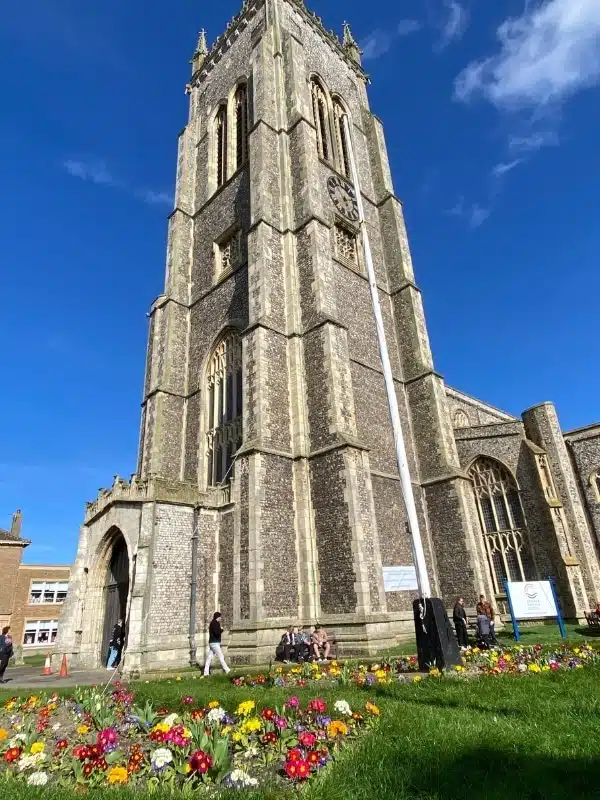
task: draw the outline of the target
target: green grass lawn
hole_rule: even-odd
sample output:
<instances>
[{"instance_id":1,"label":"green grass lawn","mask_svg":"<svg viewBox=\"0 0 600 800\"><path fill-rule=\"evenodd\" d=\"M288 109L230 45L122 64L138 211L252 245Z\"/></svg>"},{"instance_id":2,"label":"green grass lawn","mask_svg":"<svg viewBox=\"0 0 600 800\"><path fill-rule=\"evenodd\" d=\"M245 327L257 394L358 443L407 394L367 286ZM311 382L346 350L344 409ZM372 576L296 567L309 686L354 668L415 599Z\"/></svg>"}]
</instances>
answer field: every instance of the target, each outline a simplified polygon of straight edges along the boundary
<instances>
[{"instance_id":1,"label":"green grass lawn","mask_svg":"<svg viewBox=\"0 0 600 800\"><path fill-rule=\"evenodd\" d=\"M314 688L297 691L306 700L319 694L332 701L341 697L358 706L370 697L381 707L381 725L343 753L339 760L301 791L306 800L461 800L472 796L489 800L549 800L561 798L594 798L600 795L600 668L588 668L567 673L488 678L470 681L428 679L419 684L379 686L368 692L355 688L318 691ZM189 680L135 684L139 702L150 698L155 704L181 709L181 698L190 693L203 702L219 698L228 709L250 696L262 704L277 704L294 692L288 689L256 690L238 689L222 676L205 680ZM64 791L36 792L20 784L0 784L0 796L17 800L51 796L57 800L73 800L76 796ZM294 792L266 791L234 794L241 798L295 797ZM106 790L86 795L90 798L133 798L129 792Z\"/></svg>"}]
</instances>

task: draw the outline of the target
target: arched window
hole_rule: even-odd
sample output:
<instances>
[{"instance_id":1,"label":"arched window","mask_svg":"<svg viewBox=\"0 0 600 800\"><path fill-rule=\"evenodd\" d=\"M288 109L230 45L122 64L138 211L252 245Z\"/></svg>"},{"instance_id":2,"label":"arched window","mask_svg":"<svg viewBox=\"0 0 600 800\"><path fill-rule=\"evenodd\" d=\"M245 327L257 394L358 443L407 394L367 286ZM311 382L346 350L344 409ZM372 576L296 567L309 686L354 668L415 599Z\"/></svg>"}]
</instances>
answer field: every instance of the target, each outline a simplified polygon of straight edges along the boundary
<instances>
[{"instance_id":1,"label":"arched window","mask_svg":"<svg viewBox=\"0 0 600 800\"><path fill-rule=\"evenodd\" d=\"M218 343L209 362L206 391L206 409L207 431L206 436L207 486L214 487L230 482L232 476L233 456L242 444L242 340L236 332L230 330Z\"/></svg>"},{"instance_id":2,"label":"arched window","mask_svg":"<svg viewBox=\"0 0 600 800\"><path fill-rule=\"evenodd\" d=\"M596 501L600 504L600 469L591 474L590 479L590 485L595 495Z\"/></svg>"},{"instance_id":3,"label":"arched window","mask_svg":"<svg viewBox=\"0 0 600 800\"><path fill-rule=\"evenodd\" d=\"M234 100L236 131L236 169L240 168L246 163L248 156L248 94L246 85L242 84L237 88Z\"/></svg>"},{"instance_id":4,"label":"arched window","mask_svg":"<svg viewBox=\"0 0 600 800\"><path fill-rule=\"evenodd\" d=\"M311 81L311 90L314 121L317 133L317 142L319 155L325 160L329 160L331 155L331 146L329 128L329 123L327 97L323 88L317 79L313 78Z\"/></svg>"},{"instance_id":5,"label":"arched window","mask_svg":"<svg viewBox=\"0 0 600 800\"><path fill-rule=\"evenodd\" d=\"M215 121L216 164L217 187L223 186L227 179L227 107L223 104L219 109Z\"/></svg>"},{"instance_id":6,"label":"arched window","mask_svg":"<svg viewBox=\"0 0 600 800\"><path fill-rule=\"evenodd\" d=\"M515 481L510 474L499 462L481 456L473 464L469 471L469 475L473 483L485 545L495 590L497 594L504 593L503 580L522 581L533 578L533 571L525 519L519 494Z\"/></svg>"},{"instance_id":7,"label":"arched window","mask_svg":"<svg viewBox=\"0 0 600 800\"><path fill-rule=\"evenodd\" d=\"M453 419L454 428L465 428L470 427L471 423L469 417L465 411L461 409L455 411Z\"/></svg>"},{"instance_id":8,"label":"arched window","mask_svg":"<svg viewBox=\"0 0 600 800\"><path fill-rule=\"evenodd\" d=\"M334 110L334 116L336 139L338 154L338 168L346 177L351 178L350 153L349 144L347 140L346 132L344 122L344 118L347 114L345 109L340 101L336 99L333 106Z\"/></svg>"}]
</instances>

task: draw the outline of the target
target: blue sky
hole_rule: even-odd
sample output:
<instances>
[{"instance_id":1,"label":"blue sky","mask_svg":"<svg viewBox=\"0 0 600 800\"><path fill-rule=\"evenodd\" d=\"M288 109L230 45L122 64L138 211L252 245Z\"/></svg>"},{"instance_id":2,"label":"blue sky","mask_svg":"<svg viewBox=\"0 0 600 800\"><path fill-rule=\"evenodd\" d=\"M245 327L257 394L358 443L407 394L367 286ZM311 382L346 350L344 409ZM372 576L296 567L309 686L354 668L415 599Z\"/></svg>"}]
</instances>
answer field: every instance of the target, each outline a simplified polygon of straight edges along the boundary
<instances>
[{"instance_id":1,"label":"blue sky","mask_svg":"<svg viewBox=\"0 0 600 800\"><path fill-rule=\"evenodd\" d=\"M184 90L198 29L205 26L212 42L239 8L242 1L160 3L156 1L29 0L4 10L0 36L0 73L3 77L0 176L3 210L0 220L2 312L0 316L0 526L6 527L16 506L24 511L24 533L35 542L25 553L31 563L71 561L85 504L116 472L127 476L135 467L147 329L145 313L162 288L166 223L173 191L177 135L188 119ZM417 277L422 288L437 368L450 384L516 414L538 402L554 399L565 429L599 420L600 376L596 351L600 283L599 164L600 5L597 0L491 3L480 0L380 0L350 4L342 0L311 0L311 7L338 31L348 16L365 52L372 109L385 123L397 193L404 202Z\"/></svg>"}]
</instances>

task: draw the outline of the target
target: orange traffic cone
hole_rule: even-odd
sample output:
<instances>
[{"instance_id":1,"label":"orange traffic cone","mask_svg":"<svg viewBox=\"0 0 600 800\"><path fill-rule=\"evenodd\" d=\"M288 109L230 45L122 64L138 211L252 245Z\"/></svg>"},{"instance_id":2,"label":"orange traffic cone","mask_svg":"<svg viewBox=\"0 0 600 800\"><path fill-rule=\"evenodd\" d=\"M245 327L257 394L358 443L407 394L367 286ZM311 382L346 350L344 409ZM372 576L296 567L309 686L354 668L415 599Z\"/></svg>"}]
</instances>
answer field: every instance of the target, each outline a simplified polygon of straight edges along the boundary
<instances>
[{"instance_id":1,"label":"orange traffic cone","mask_svg":"<svg viewBox=\"0 0 600 800\"><path fill-rule=\"evenodd\" d=\"M51 665L51 658L50 654L47 654L46 656L44 668L42 673L44 676L48 676L52 674Z\"/></svg>"},{"instance_id":2,"label":"orange traffic cone","mask_svg":"<svg viewBox=\"0 0 600 800\"><path fill-rule=\"evenodd\" d=\"M66 654L63 654L63 656L59 673L59 677L68 677L68 669L67 658Z\"/></svg>"}]
</instances>

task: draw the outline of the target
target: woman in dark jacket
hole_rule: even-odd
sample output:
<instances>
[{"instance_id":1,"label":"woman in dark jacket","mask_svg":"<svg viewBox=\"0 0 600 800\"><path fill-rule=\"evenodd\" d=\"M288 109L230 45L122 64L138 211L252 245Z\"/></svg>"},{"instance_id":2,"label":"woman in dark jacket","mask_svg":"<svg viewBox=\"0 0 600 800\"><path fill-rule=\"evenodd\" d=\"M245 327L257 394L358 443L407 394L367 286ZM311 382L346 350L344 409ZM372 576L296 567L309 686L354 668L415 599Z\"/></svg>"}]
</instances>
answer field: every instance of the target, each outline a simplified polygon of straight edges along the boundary
<instances>
[{"instance_id":1,"label":"woman in dark jacket","mask_svg":"<svg viewBox=\"0 0 600 800\"><path fill-rule=\"evenodd\" d=\"M464 606L464 602L463 598L458 598L453 610L453 620L455 627L456 635L459 646L463 649L468 648L467 619L467 615Z\"/></svg>"},{"instance_id":2,"label":"woman in dark jacket","mask_svg":"<svg viewBox=\"0 0 600 800\"><path fill-rule=\"evenodd\" d=\"M5 683L4 676L6 669L10 659L13 655L13 647L12 638L10 635L10 626L7 626L2 629L2 633L0 635L0 683Z\"/></svg>"}]
</instances>

